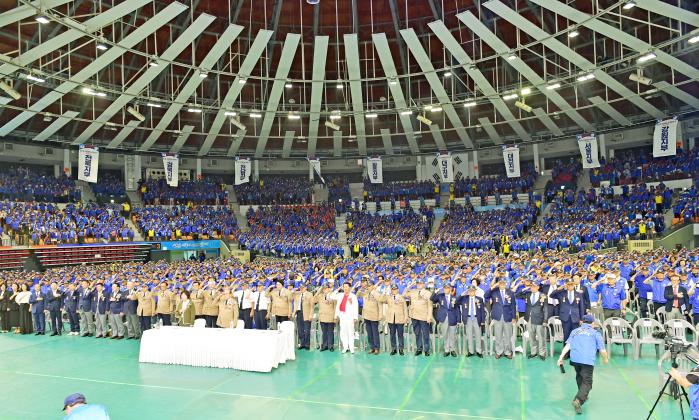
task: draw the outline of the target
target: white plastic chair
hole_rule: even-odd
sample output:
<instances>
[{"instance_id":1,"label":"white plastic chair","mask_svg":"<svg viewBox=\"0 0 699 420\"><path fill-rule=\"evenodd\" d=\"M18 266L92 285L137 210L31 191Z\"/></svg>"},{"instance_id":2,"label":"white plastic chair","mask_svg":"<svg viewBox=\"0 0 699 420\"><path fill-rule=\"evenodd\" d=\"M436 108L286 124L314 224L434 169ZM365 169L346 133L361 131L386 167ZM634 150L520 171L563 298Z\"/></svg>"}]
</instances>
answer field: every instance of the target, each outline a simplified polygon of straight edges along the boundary
<instances>
[{"instance_id":1,"label":"white plastic chair","mask_svg":"<svg viewBox=\"0 0 699 420\"><path fill-rule=\"evenodd\" d=\"M521 339L522 344L521 348L523 354L527 355L527 346L530 339L528 329L528 323L526 319L520 318L517 322L514 332L513 337L515 337L515 342L517 334ZM513 349L515 348L513 345Z\"/></svg>"},{"instance_id":2,"label":"white plastic chair","mask_svg":"<svg viewBox=\"0 0 699 420\"><path fill-rule=\"evenodd\" d=\"M604 333L605 341L607 345L607 352L611 358L613 348L612 344L622 344L625 357L627 354L627 345L631 345L633 351L635 350L636 342L636 334L634 328L624 319L615 317L611 317L602 324Z\"/></svg>"},{"instance_id":3,"label":"white plastic chair","mask_svg":"<svg viewBox=\"0 0 699 420\"><path fill-rule=\"evenodd\" d=\"M206 326L206 320L202 318L199 318L194 321L193 327L196 328L205 328Z\"/></svg>"},{"instance_id":4,"label":"white plastic chair","mask_svg":"<svg viewBox=\"0 0 699 420\"><path fill-rule=\"evenodd\" d=\"M665 324L665 323L667 319L667 314L665 308L666 307L660 307L655 313L655 317L661 324Z\"/></svg>"},{"instance_id":5,"label":"white plastic chair","mask_svg":"<svg viewBox=\"0 0 699 420\"><path fill-rule=\"evenodd\" d=\"M286 335L285 345L284 352L286 359L291 360L295 360L295 341L296 337L295 330L295 326L294 322L290 321L285 321L280 323L279 328L280 332Z\"/></svg>"},{"instance_id":6,"label":"white plastic chair","mask_svg":"<svg viewBox=\"0 0 699 420\"><path fill-rule=\"evenodd\" d=\"M564 343L564 334L562 326L562 322L558 316L554 316L549 318L548 323L548 328L550 353L550 357L553 357L555 353L555 343L557 342Z\"/></svg>"},{"instance_id":7,"label":"white plastic chair","mask_svg":"<svg viewBox=\"0 0 699 420\"><path fill-rule=\"evenodd\" d=\"M664 340L652 337L652 333L664 330L662 325L659 321L649 318L642 318L633 323L633 328L636 334L635 359L638 359L641 355L642 345L647 344L655 345L656 357L660 357L659 350L659 346L664 344Z\"/></svg>"},{"instance_id":8,"label":"white plastic chair","mask_svg":"<svg viewBox=\"0 0 699 420\"><path fill-rule=\"evenodd\" d=\"M244 320L238 320L236 325L235 329L239 330L243 330L245 328L245 324Z\"/></svg>"},{"instance_id":9,"label":"white plastic chair","mask_svg":"<svg viewBox=\"0 0 699 420\"><path fill-rule=\"evenodd\" d=\"M668 320L663 324L672 336L673 336L689 342L687 339L687 334L691 332L692 339L691 343L696 342L697 331L695 327L690 323L683 319L674 319Z\"/></svg>"}]
</instances>

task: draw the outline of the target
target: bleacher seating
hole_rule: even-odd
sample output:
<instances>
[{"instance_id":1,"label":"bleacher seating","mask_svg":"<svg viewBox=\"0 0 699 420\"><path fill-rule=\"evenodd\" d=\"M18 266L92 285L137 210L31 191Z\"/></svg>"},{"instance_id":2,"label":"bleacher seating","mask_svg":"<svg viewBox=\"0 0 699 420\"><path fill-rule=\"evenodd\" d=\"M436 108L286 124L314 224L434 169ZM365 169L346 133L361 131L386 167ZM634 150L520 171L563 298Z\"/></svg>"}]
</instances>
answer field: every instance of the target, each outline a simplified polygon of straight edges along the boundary
<instances>
[{"instance_id":1,"label":"bleacher seating","mask_svg":"<svg viewBox=\"0 0 699 420\"><path fill-rule=\"evenodd\" d=\"M407 209L395 211L388 213L372 213L361 211L351 211L347 218L348 233L347 238L350 249L354 249L358 245L360 253L365 255L369 253L379 254L394 255L416 252L427 239L430 231L433 219L433 211L424 207L418 212L413 211L411 207Z\"/></svg>"},{"instance_id":2,"label":"bleacher seating","mask_svg":"<svg viewBox=\"0 0 699 420\"><path fill-rule=\"evenodd\" d=\"M313 183L306 178L298 177L264 177L258 182L252 182L235 186L235 190L236 196L240 204L247 205L272 205L295 204L310 204L312 196Z\"/></svg>"},{"instance_id":3,"label":"bleacher seating","mask_svg":"<svg viewBox=\"0 0 699 420\"><path fill-rule=\"evenodd\" d=\"M177 187L169 187L164 179L148 179L139 183L139 189L142 201L146 204L153 205L166 205L189 204L227 205L228 201L227 194L223 187L223 180L219 178L205 178L201 180L185 181L180 181Z\"/></svg>"},{"instance_id":4,"label":"bleacher seating","mask_svg":"<svg viewBox=\"0 0 699 420\"><path fill-rule=\"evenodd\" d=\"M598 187L603 180L613 185L629 185L643 182L660 181L666 181L675 179L694 178L699 174L699 146L688 152L678 149L676 156L653 158L651 148L639 148L621 151L616 151L614 158L608 160L600 159L601 167L590 170L590 179L593 186Z\"/></svg>"},{"instance_id":5,"label":"bleacher seating","mask_svg":"<svg viewBox=\"0 0 699 420\"><path fill-rule=\"evenodd\" d=\"M9 269L22 269L24 265L24 261L29 257L29 250L26 248L14 248L0 247L0 270Z\"/></svg>"},{"instance_id":6,"label":"bleacher seating","mask_svg":"<svg viewBox=\"0 0 699 420\"><path fill-rule=\"evenodd\" d=\"M21 166L7 165L0 172L0 199L5 199L15 201L39 201L57 203L78 202L81 196L80 189L76 187L74 180L64 176L57 178L46 169L42 170L37 168L32 168Z\"/></svg>"},{"instance_id":7,"label":"bleacher seating","mask_svg":"<svg viewBox=\"0 0 699 420\"><path fill-rule=\"evenodd\" d=\"M236 240L239 230L235 216L231 209L221 206L210 206L206 205L192 206L178 205L180 206L148 206L133 209L131 215L133 222L140 230L144 238L148 240L181 240L204 239L221 239Z\"/></svg>"},{"instance_id":8,"label":"bleacher seating","mask_svg":"<svg viewBox=\"0 0 699 420\"><path fill-rule=\"evenodd\" d=\"M368 179L364 179L364 201L386 201L393 199L397 201L404 200L431 199L436 197L439 193L438 186L432 181L415 181L385 182L382 184L372 184Z\"/></svg>"}]
</instances>

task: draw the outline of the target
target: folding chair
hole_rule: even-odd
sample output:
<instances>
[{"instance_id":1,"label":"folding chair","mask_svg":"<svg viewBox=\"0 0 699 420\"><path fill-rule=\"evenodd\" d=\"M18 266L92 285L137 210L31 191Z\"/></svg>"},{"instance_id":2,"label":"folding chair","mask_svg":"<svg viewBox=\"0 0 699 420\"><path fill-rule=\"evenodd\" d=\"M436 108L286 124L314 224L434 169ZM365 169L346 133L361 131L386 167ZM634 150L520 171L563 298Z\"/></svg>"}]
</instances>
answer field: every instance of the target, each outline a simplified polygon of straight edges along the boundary
<instances>
[{"instance_id":1,"label":"folding chair","mask_svg":"<svg viewBox=\"0 0 699 420\"><path fill-rule=\"evenodd\" d=\"M557 315L549 318L548 323L549 344L550 348L550 357L553 357L555 353L555 343L557 342L564 343L564 334L563 332L562 323Z\"/></svg>"},{"instance_id":2,"label":"folding chair","mask_svg":"<svg viewBox=\"0 0 699 420\"><path fill-rule=\"evenodd\" d=\"M624 319L615 317L611 317L602 324L604 333L605 341L607 345L607 350L610 357L611 357L613 348L612 344L622 344L625 356L628 355L626 345L631 345L633 350L635 348L637 339L636 338L636 334L634 328Z\"/></svg>"},{"instance_id":3,"label":"folding chair","mask_svg":"<svg viewBox=\"0 0 699 420\"><path fill-rule=\"evenodd\" d=\"M664 340L652 337L653 332L664 331L663 326L657 320L649 318L642 318L633 323L633 328L636 333L635 359L638 359L641 355L642 345L647 344L655 345L656 357L660 358L659 346L664 344Z\"/></svg>"}]
</instances>

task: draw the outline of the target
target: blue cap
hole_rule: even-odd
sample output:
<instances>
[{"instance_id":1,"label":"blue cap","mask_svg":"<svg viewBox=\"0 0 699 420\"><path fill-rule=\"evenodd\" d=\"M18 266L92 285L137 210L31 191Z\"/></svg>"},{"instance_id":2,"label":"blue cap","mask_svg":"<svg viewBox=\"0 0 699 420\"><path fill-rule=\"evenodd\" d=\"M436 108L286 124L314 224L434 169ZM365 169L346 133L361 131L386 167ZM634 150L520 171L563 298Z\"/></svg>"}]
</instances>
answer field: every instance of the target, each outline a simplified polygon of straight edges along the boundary
<instances>
[{"instance_id":1,"label":"blue cap","mask_svg":"<svg viewBox=\"0 0 699 420\"><path fill-rule=\"evenodd\" d=\"M593 315L589 314L584 314L582 318L582 321L586 323L593 323L595 320Z\"/></svg>"},{"instance_id":2,"label":"blue cap","mask_svg":"<svg viewBox=\"0 0 699 420\"><path fill-rule=\"evenodd\" d=\"M64 406L62 411L65 411L67 407L71 406L75 404L80 403L84 404L86 403L86 399L84 395L80 393L75 393L68 396L64 399Z\"/></svg>"},{"instance_id":3,"label":"blue cap","mask_svg":"<svg viewBox=\"0 0 699 420\"><path fill-rule=\"evenodd\" d=\"M416 283L424 283L424 280L422 278L418 278L417 280L416 278Z\"/></svg>"}]
</instances>

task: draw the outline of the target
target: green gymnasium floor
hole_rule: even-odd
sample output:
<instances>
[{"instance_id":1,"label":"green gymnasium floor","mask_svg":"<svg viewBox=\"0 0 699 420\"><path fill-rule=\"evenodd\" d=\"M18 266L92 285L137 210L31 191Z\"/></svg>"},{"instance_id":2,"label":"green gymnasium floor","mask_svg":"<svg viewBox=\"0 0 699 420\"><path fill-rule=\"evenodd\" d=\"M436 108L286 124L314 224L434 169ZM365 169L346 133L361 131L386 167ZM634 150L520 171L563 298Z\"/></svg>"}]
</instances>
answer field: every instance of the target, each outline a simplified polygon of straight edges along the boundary
<instances>
[{"instance_id":1,"label":"green gymnasium floor","mask_svg":"<svg viewBox=\"0 0 699 420\"><path fill-rule=\"evenodd\" d=\"M138 342L102 340L74 337L43 337L2 334L0 338L0 419L60 419L63 397L74 392L83 392L90 402L106 405L112 419L216 419L220 418L279 419L343 418L364 419L398 418L413 419L465 418L470 419L643 419L655 398L658 387L657 363L649 347L641 361L617 355L609 364L596 369L594 387L583 415L576 417L570 403L575 392L574 373L569 367L565 376L560 373L552 360L495 359L427 357L354 354L299 352L296 359L267 374L215 369L138 363ZM677 404L665 398L657 411L659 419L678 419L680 414Z\"/></svg>"}]
</instances>

